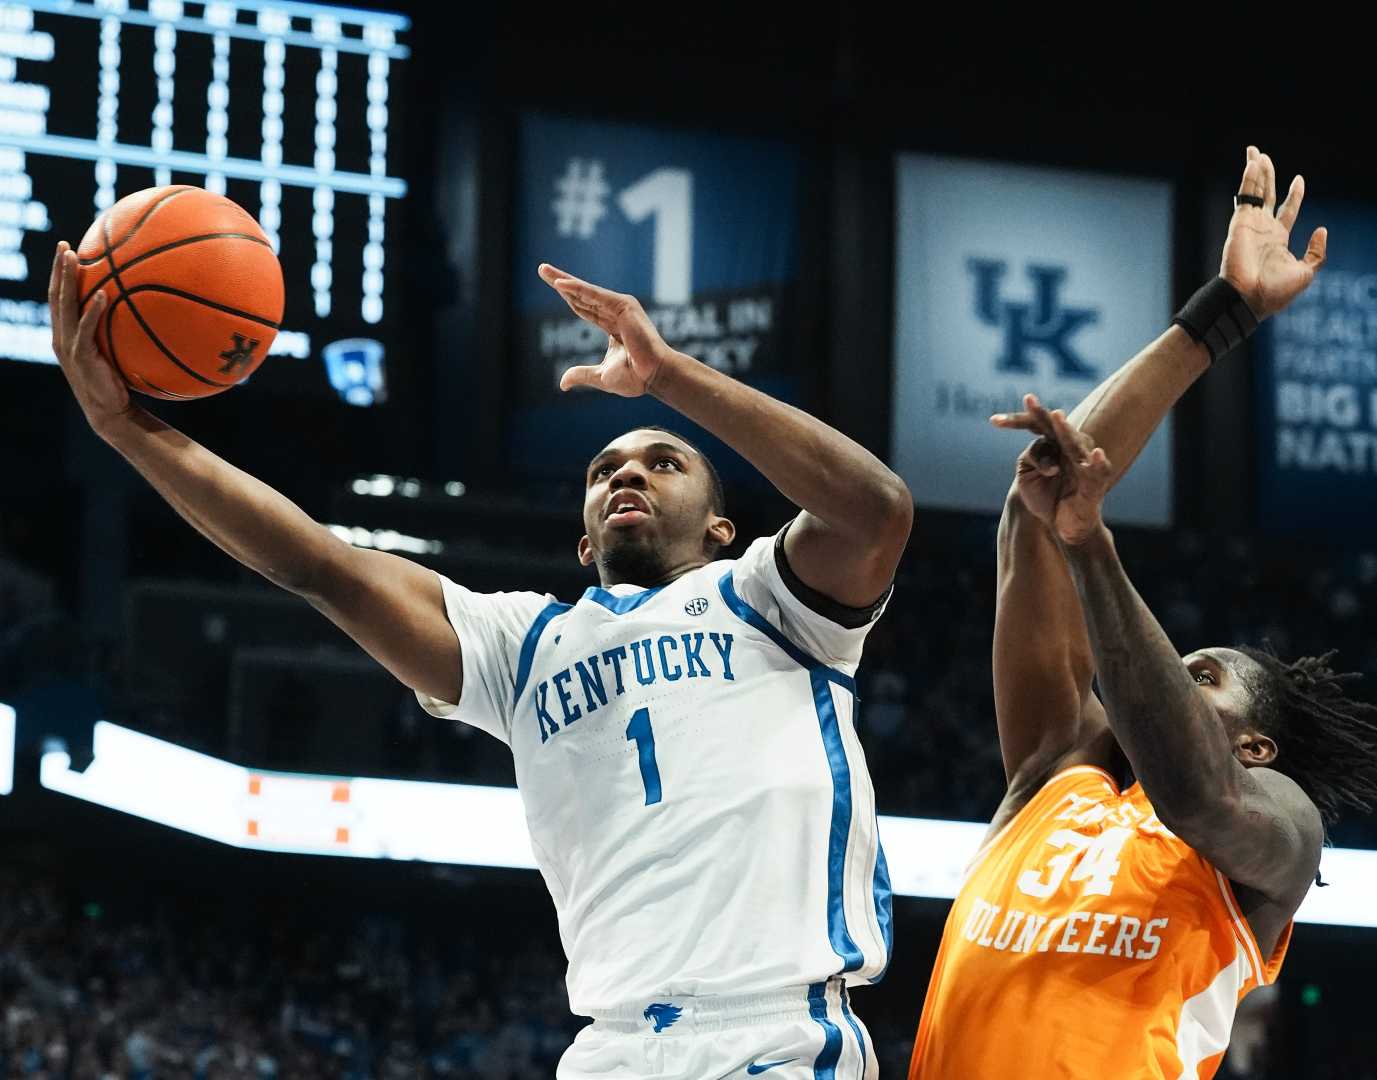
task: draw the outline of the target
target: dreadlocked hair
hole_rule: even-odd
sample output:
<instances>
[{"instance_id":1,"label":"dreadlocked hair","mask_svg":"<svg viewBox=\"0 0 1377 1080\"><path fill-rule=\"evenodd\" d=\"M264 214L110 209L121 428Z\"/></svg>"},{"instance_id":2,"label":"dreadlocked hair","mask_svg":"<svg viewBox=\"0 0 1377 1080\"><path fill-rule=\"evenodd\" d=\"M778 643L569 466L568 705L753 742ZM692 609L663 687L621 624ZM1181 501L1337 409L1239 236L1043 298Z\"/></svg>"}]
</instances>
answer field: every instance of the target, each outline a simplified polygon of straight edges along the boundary
<instances>
[{"instance_id":1,"label":"dreadlocked hair","mask_svg":"<svg viewBox=\"0 0 1377 1080\"><path fill-rule=\"evenodd\" d=\"M1336 673L1329 665L1337 650L1287 663L1278 658L1268 641L1260 649L1241 645L1238 650L1258 663L1265 673L1256 689L1256 721L1260 732L1274 739L1279 750L1273 767L1292 778L1314 802L1327 826L1334 823L1344 809L1367 813L1377 806L1377 705L1350 697L1346 688L1363 677L1359 672Z\"/></svg>"}]
</instances>

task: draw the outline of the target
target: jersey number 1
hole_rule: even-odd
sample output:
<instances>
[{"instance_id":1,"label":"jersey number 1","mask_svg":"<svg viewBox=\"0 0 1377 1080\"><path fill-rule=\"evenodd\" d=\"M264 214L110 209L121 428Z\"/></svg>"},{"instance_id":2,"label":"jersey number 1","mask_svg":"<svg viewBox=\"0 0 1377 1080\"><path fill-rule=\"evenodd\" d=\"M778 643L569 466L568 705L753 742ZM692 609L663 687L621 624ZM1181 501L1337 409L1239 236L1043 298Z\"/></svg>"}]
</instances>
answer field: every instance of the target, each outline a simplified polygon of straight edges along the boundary
<instances>
[{"instance_id":1,"label":"jersey number 1","mask_svg":"<svg viewBox=\"0 0 1377 1080\"><path fill-rule=\"evenodd\" d=\"M645 805L649 806L661 802L661 781L655 754L654 736L648 708L641 708L635 712L627 728L626 734L627 740L636 742L639 758L639 765L645 791Z\"/></svg>"}]
</instances>

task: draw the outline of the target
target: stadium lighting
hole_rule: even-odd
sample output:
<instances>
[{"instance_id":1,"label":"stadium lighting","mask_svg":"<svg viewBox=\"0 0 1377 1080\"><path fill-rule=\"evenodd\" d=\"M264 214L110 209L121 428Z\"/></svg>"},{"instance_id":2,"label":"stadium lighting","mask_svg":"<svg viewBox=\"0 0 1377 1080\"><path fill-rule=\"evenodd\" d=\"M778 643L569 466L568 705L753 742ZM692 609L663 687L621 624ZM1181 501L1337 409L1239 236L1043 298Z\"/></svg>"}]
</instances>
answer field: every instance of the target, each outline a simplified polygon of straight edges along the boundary
<instances>
[{"instance_id":1,"label":"stadium lighting","mask_svg":"<svg viewBox=\"0 0 1377 1080\"><path fill-rule=\"evenodd\" d=\"M518 792L513 788L386 779L268 772L246 768L101 720L94 727L94 762L82 773L72 772L66 752L52 749L41 756L40 782L48 789L243 849L528 869L536 868ZM981 823L883 816L879 819L894 895L953 899L988 827ZM1331 848L1323 853L1322 869L1329 888L1312 890L1296 916L1301 923L1377 927L1377 908L1369 899L1377 887L1377 851Z\"/></svg>"},{"instance_id":2,"label":"stadium lighting","mask_svg":"<svg viewBox=\"0 0 1377 1080\"><path fill-rule=\"evenodd\" d=\"M413 554L438 554L444 550L444 544L438 540L415 537L389 529L368 529L363 527L332 524L327 526L334 535L356 547L388 551L403 551Z\"/></svg>"},{"instance_id":3,"label":"stadium lighting","mask_svg":"<svg viewBox=\"0 0 1377 1080\"><path fill-rule=\"evenodd\" d=\"M16 714L14 708L0 702L0 796L10 794L13 786L13 773L16 737Z\"/></svg>"}]
</instances>

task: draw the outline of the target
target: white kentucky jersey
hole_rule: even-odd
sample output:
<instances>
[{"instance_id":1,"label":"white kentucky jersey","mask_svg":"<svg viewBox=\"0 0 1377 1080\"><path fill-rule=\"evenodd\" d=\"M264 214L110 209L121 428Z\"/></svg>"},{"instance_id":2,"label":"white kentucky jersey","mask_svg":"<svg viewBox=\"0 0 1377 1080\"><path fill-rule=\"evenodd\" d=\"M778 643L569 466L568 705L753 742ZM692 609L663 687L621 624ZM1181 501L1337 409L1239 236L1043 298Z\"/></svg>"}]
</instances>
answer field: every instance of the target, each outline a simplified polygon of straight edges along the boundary
<instances>
[{"instance_id":1,"label":"white kentucky jersey","mask_svg":"<svg viewBox=\"0 0 1377 1080\"><path fill-rule=\"evenodd\" d=\"M878 981L888 964L891 936L890 889L867 768L853 725L856 671L868 626L846 629L797 600L780 575L771 538L761 538L736 561L719 561L686 573L664 588L589 588L573 606L533 593L477 594L442 578L447 612L461 642L463 686L457 707L421 696L431 714L477 725L510 745L536 859L557 908L573 1012L589 1015L678 995L746 994L843 978L850 984Z\"/></svg>"}]
</instances>

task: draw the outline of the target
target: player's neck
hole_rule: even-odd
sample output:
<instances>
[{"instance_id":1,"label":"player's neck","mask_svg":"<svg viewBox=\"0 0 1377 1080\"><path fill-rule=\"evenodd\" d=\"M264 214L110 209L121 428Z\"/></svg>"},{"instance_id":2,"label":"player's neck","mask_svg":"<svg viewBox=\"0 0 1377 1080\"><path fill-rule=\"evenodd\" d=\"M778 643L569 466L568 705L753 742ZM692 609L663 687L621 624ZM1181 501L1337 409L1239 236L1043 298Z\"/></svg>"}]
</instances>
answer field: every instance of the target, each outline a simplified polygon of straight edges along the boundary
<instances>
[{"instance_id":1,"label":"player's neck","mask_svg":"<svg viewBox=\"0 0 1377 1080\"><path fill-rule=\"evenodd\" d=\"M668 569L652 571L648 570L631 574L618 574L615 569L599 565L600 586L605 589L618 585L629 585L647 589L666 586L685 574L708 564L709 560L704 557L675 565Z\"/></svg>"}]
</instances>

